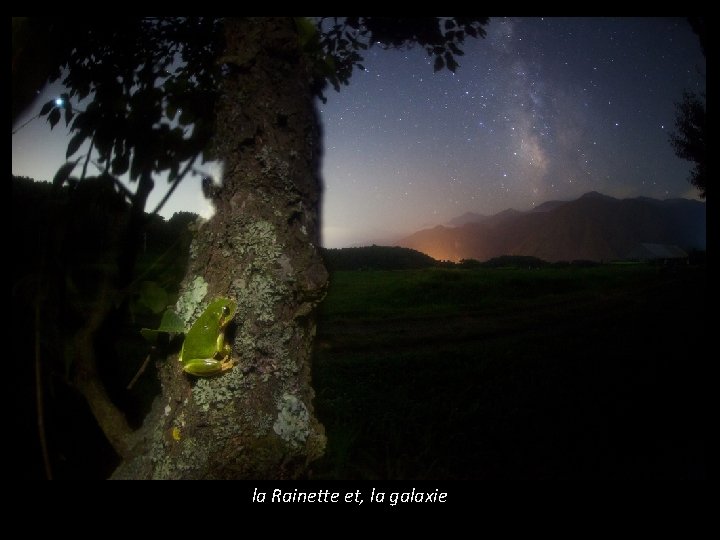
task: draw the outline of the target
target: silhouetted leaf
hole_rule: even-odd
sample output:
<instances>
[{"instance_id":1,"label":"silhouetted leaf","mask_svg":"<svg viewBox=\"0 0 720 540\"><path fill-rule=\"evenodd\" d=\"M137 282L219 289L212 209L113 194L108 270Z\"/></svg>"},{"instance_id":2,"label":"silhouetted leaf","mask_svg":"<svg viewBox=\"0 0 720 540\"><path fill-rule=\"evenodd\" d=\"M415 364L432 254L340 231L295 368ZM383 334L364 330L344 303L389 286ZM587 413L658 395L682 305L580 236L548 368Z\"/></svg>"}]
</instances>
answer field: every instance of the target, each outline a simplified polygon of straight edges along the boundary
<instances>
[{"instance_id":1,"label":"silhouetted leaf","mask_svg":"<svg viewBox=\"0 0 720 540\"><path fill-rule=\"evenodd\" d=\"M145 156L141 156L136 152L133 156L132 161L130 167L130 181L136 181L146 167L147 161Z\"/></svg>"},{"instance_id":2,"label":"silhouetted leaf","mask_svg":"<svg viewBox=\"0 0 720 540\"><path fill-rule=\"evenodd\" d=\"M67 162L61 166L55 175L53 179L53 184L58 187L62 186L67 179L77 163L77 161L72 162Z\"/></svg>"},{"instance_id":3,"label":"silhouetted leaf","mask_svg":"<svg viewBox=\"0 0 720 540\"><path fill-rule=\"evenodd\" d=\"M144 281L140 284L139 291L140 296L139 303L145 306L153 313L160 313L168 305L168 295L164 288L160 287L155 281Z\"/></svg>"},{"instance_id":4,"label":"silhouetted leaf","mask_svg":"<svg viewBox=\"0 0 720 540\"><path fill-rule=\"evenodd\" d=\"M70 122L72 119L74 115L70 102L66 102L65 111L65 116L66 126L69 126Z\"/></svg>"},{"instance_id":5,"label":"silhouetted leaf","mask_svg":"<svg viewBox=\"0 0 720 540\"><path fill-rule=\"evenodd\" d=\"M156 330L145 328L141 328L140 333L143 338L147 341L153 345L157 345L160 332Z\"/></svg>"},{"instance_id":6,"label":"silhouetted leaf","mask_svg":"<svg viewBox=\"0 0 720 540\"><path fill-rule=\"evenodd\" d=\"M101 159L100 161L105 161L109 159L113 141L109 138L109 134L103 131L95 131L94 140L94 145L96 149L100 155Z\"/></svg>"},{"instance_id":7,"label":"silhouetted leaf","mask_svg":"<svg viewBox=\"0 0 720 540\"><path fill-rule=\"evenodd\" d=\"M168 182L171 182L176 179L179 173L179 168L177 162L173 161L170 167L170 170L168 176Z\"/></svg>"},{"instance_id":8,"label":"silhouetted leaf","mask_svg":"<svg viewBox=\"0 0 720 540\"><path fill-rule=\"evenodd\" d=\"M178 120L181 125L188 125L194 123L195 116L191 110L185 107L182 111Z\"/></svg>"},{"instance_id":9,"label":"silhouetted leaf","mask_svg":"<svg viewBox=\"0 0 720 540\"><path fill-rule=\"evenodd\" d=\"M445 64L442 57L438 55L435 59L434 66L433 68L435 72L439 71L443 68Z\"/></svg>"},{"instance_id":10,"label":"silhouetted leaf","mask_svg":"<svg viewBox=\"0 0 720 540\"><path fill-rule=\"evenodd\" d=\"M48 116L48 121L51 126L51 130L57 124L61 117L61 114L59 109L56 108L52 110Z\"/></svg>"},{"instance_id":11,"label":"silhouetted leaf","mask_svg":"<svg viewBox=\"0 0 720 540\"><path fill-rule=\"evenodd\" d=\"M305 47L312 42L317 40L318 32L314 24L307 17L297 17L294 18L298 32L298 38L300 46L304 48Z\"/></svg>"},{"instance_id":12,"label":"silhouetted leaf","mask_svg":"<svg viewBox=\"0 0 720 540\"><path fill-rule=\"evenodd\" d=\"M465 32L469 35L475 38L479 37L478 36L478 34L475 28L470 25L466 25L465 28Z\"/></svg>"},{"instance_id":13,"label":"silhouetted leaf","mask_svg":"<svg viewBox=\"0 0 720 540\"><path fill-rule=\"evenodd\" d=\"M454 43L450 42L448 45L451 51L456 55L460 56L464 55L464 52Z\"/></svg>"},{"instance_id":14,"label":"silhouetted leaf","mask_svg":"<svg viewBox=\"0 0 720 540\"><path fill-rule=\"evenodd\" d=\"M54 105L54 99L45 103L41 109L39 115L42 116L46 115L51 109Z\"/></svg>"},{"instance_id":15,"label":"silhouetted leaf","mask_svg":"<svg viewBox=\"0 0 720 540\"><path fill-rule=\"evenodd\" d=\"M151 343L156 344L160 333L184 333L185 329L181 318L171 309L167 309L163 314L159 327L156 329L141 328L140 332L143 337L144 338Z\"/></svg>"},{"instance_id":16,"label":"silhouetted leaf","mask_svg":"<svg viewBox=\"0 0 720 540\"><path fill-rule=\"evenodd\" d=\"M448 30L449 30L455 27L455 22L451 19L449 19L445 21L445 29Z\"/></svg>"},{"instance_id":17,"label":"silhouetted leaf","mask_svg":"<svg viewBox=\"0 0 720 540\"><path fill-rule=\"evenodd\" d=\"M458 65L454 58L450 52L446 52L445 55L445 61L447 65L448 69L454 73Z\"/></svg>"},{"instance_id":18,"label":"silhouetted leaf","mask_svg":"<svg viewBox=\"0 0 720 540\"><path fill-rule=\"evenodd\" d=\"M185 329L182 320L179 316L175 311L171 309L167 309L164 313L160 323L159 330L167 332L184 333Z\"/></svg>"},{"instance_id":19,"label":"silhouetted leaf","mask_svg":"<svg viewBox=\"0 0 720 540\"><path fill-rule=\"evenodd\" d=\"M75 135L70 141L67 148L66 155L66 159L75 154L86 138L87 136L85 132L80 132Z\"/></svg>"},{"instance_id":20,"label":"silhouetted leaf","mask_svg":"<svg viewBox=\"0 0 720 540\"><path fill-rule=\"evenodd\" d=\"M129 167L129 156L126 152L122 154L117 154L111 163L113 175L120 176L126 173Z\"/></svg>"}]
</instances>

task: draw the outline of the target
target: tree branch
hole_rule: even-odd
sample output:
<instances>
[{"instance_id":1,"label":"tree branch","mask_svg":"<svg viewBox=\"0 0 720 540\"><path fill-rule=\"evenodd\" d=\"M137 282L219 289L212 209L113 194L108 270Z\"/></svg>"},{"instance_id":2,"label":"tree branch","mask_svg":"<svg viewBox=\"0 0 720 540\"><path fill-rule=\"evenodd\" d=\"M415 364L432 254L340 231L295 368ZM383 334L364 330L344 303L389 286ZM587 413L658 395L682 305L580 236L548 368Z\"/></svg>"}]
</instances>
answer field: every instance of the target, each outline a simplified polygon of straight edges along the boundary
<instances>
[{"instance_id":1,"label":"tree branch","mask_svg":"<svg viewBox=\"0 0 720 540\"><path fill-rule=\"evenodd\" d=\"M111 400L99 376L95 354L94 337L103 322L106 318L112 306L109 290L109 277L105 276L96 305L85 325L74 337L72 341L76 354L73 382L76 387L86 399L96 420L114 449L121 457L126 458L129 454L128 440L133 431L130 427L124 415Z\"/></svg>"}]
</instances>

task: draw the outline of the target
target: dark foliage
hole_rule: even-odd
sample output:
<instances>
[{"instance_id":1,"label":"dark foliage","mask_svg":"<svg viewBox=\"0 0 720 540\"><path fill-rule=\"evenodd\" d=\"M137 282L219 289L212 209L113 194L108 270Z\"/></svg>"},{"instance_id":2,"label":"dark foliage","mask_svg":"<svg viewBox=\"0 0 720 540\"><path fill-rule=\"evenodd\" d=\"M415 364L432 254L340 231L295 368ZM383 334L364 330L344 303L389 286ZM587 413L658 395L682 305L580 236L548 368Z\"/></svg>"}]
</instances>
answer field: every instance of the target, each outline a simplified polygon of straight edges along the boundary
<instances>
[{"instance_id":1,"label":"dark foliage","mask_svg":"<svg viewBox=\"0 0 720 540\"><path fill-rule=\"evenodd\" d=\"M217 95L219 68L213 64L223 45L220 21L207 18L134 18L112 17L93 20L91 25L85 20L33 20L34 25L44 30L54 48L51 58L54 65L48 81L61 79L68 90L61 102L49 101L41 110L53 127L63 118L74 134L68 145L67 158L72 157L86 141L90 141L106 171L118 176L129 172L131 181L136 181L144 175L168 171L171 183L181 176L180 165L194 161L207 146L214 129L214 105ZM72 101L91 99L85 110L73 108Z\"/></svg>"},{"instance_id":2,"label":"dark foliage","mask_svg":"<svg viewBox=\"0 0 720 540\"><path fill-rule=\"evenodd\" d=\"M67 158L74 155L85 141L90 141L106 171L115 175L130 173L131 182L168 170L170 182L177 183L201 155L204 160L215 158L210 143L214 131L215 109L221 78L231 70L242 70L249 58L221 56L224 45L222 19L203 17L158 17L154 18L104 17L92 21L72 19L32 19L13 22L13 72L24 62L41 60L50 82L61 78L68 90L59 105L54 100L45 104L41 112L53 127L63 118L74 134L68 145ZM298 38L310 60L314 89L320 98L328 81L336 90L348 83L354 67L362 68L362 51L375 44L389 48L408 47L417 43L433 58L435 71L446 67L453 72L459 66L454 57L463 55L461 47L466 37L484 37L488 18L442 18L325 17L312 20L297 17ZM85 110L74 109L71 100L91 100ZM33 45L27 35L43 34L41 43ZM14 103L28 89L14 88Z\"/></svg>"},{"instance_id":3,"label":"dark foliage","mask_svg":"<svg viewBox=\"0 0 720 540\"><path fill-rule=\"evenodd\" d=\"M688 20L693 30L693 32L697 34L704 56L706 56L707 44L707 21L705 17L700 17L697 16L693 17L688 17Z\"/></svg>"},{"instance_id":4,"label":"dark foliage","mask_svg":"<svg viewBox=\"0 0 720 540\"><path fill-rule=\"evenodd\" d=\"M130 207L111 179L93 176L58 189L51 184L13 175L11 179L12 199L12 234L11 293L13 357L25 359L12 386L11 401L23 412L20 417L22 441L34 446L21 449L27 456L35 453L37 410L33 400L35 396L33 366L34 354L42 361L46 432L50 445L52 467L56 477L107 476L115 465L113 453L83 402L72 388L76 357L71 338L82 328L93 309L102 282L115 265L119 234ZM185 270L191 234L187 227L198 215L186 212L176 214L167 223L161 216L148 216L148 225L139 250L136 279L126 291L128 309L112 313L97 339L99 366L110 393L134 424L138 424L146 413L150 398L158 391L156 378L146 373L130 391L126 387L149 352L138 331L141 326L156 327L161 316L152 307L173 303ZM41 476L39 470L24 471L28 477ZM39 320L35 318L36 306L40 309Z\"/></svg>"},{"instance_id":5,"label":"dark foliage","mask_svg":"<svg viewBox=\"0 0 720 540\"><path fill-rule=\"evenodd\" d=\"M496 257L482 263L482 267L491 268L507 267L532 269L535 268L541 268L549 265L549 263L539 258L531 256L506 255L504 256Z\"/></svg>"},{"instance_id":6,"label":"dark foliage","mask_svg":"<svg viewBox=\"0 0 720 540\"><path fill-rule=\"evenodd\" d=\"M434 58L434 72L446 68L453 72L460 66L455 57L464 55L461 47L466 37L484 37L486 33L483 27L490 19L486 17L425 17L421 18L387 17L324 17L318 19L317 26L320 35L318 45L333 69L325 73L327 81L338 91L341 83L347 85L354 66L363 69L361 51L376 45L386 48L406 48L416 44L424 48L428 56ZM322 91L326 83L324 79L318 81L317 87L319 95L323 100Z\"/></svg>"},{"instance_id":7,"label":"dark foliage","mask_svg":"<svg viewBox=\"0 0 720 540\"><path fill-rule=\"evenodd\" d=\"M694 166L689 180L699 191L702 198L706 198L707 182L707 161L706 146L707 142L706 125L706 108L704 96L699 96L685 91L682 102L676 104L677 110L675 122L676 132L670 134L670 141L677 156L683 159L694 162Z\"/></svg>"},{"instance_id":8,"label":"dark foliage","mask_svg":"<svg viewBox=\"0 0 720 540\"><path fill-rule=\"evenodd\" d=\"M677 156L681 158L695 163L689 179L690 183L697 187L702 198L706 198L707 190L707 161L706 146L707 142L706 125L706 113L705 94L696 95L690 92L684 92L682 101L676 104L676 116L675 123L676 131L670 134L669 138ZM707 22L705 17L688 17L688 21L699 40L703 55L706 56L707 44Z\"/></svg>"}]
</instances>

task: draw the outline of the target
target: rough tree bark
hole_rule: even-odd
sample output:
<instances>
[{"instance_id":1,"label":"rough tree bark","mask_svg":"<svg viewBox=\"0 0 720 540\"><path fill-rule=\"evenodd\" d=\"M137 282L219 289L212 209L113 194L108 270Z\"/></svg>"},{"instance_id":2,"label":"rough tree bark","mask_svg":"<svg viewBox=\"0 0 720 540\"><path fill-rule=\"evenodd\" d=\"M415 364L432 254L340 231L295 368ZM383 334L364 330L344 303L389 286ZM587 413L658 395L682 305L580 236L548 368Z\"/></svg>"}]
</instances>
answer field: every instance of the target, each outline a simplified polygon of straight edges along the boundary
<instances>
[{"instance_id":1,"label":"rough tree bark","mask_svg":"<svg viewBox=\"0 0 720 540\"><path fill-rule=\"evenodd\" d=\"M234 297L239 305L233 326L228 328L238 366L215 378L198 379L183 373L175 356L160 366L163 393L130 443L131 455L117 469L112 478L296 478L308 475L308 464L323 454L325 443L324 429L314 416L310 364L315 327L314 312L325 292L328 276L319 254L320 162L320 127L308 76L292 18L261 18L253 19L228 19L226 23L227 50L222 62L230 66L217 112L216 155L224 161L224 184L215 197L216 215L201 227L191 247L191 260L177 309L189 325L213 297L222 296Z\"/></svg>"}]
</instances>

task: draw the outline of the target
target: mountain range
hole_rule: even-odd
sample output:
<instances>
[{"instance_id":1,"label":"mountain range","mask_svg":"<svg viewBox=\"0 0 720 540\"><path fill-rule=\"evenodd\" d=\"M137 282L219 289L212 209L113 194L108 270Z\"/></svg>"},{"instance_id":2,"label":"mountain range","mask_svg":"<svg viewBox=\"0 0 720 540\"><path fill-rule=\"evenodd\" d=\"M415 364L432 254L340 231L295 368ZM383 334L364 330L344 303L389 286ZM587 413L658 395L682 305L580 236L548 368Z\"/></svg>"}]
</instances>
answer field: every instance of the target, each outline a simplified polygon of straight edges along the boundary
<instances>
[{"instance_id":1,"label":"mountain range","mask_svg":"<svg viewBox=\"0 0 720 540\"><path fill-rule=\"evenodd\" d=\"M523 212L511 209L489 216L467 213L452 220L447 224L419 231L401 240L397 245L414 249L439 260L458 261L464 259L486 260L503 255L521 255L534 256L551 262L579 260L606 261L626 258L643 243L676 245L686 250L699 249L704 251L706 244L706 206L704 202L686 199L659 200L645 197L618 199L595 192L590 192L573 201L548 201L529 211Z\"/></svg>"}]
</instances>

